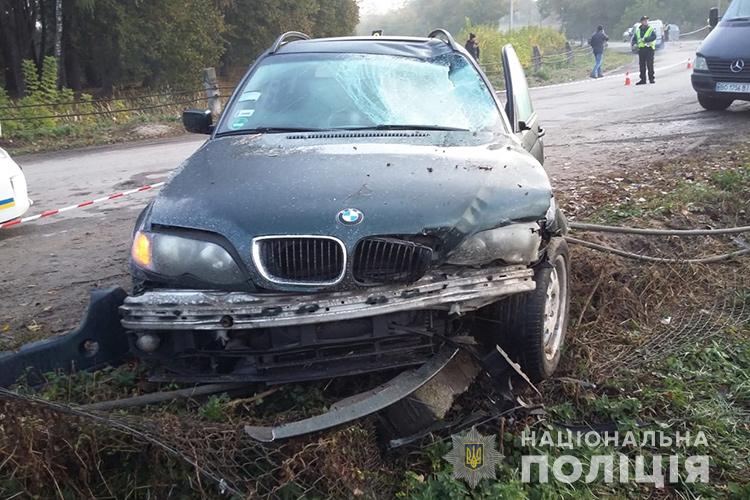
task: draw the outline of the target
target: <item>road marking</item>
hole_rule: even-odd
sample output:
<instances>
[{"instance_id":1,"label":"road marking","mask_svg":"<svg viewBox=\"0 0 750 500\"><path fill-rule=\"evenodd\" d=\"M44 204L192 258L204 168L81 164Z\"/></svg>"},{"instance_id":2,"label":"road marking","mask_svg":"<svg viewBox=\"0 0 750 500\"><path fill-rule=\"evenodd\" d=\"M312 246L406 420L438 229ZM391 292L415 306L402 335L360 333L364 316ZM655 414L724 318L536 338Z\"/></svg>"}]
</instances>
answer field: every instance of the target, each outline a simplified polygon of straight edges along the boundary
<instances>
[{"instance_id":1,"label":"road marking","mask_svg":"<svg viewBox=\"0 0 750 500\"><path fill-rule=\"evenodd\" d=\"M535 90L553 88L576 85L586 83L590 83L602 81L611 79L616 78L621 78L625 77L626 73L620 73L616 74L610 75L597 79L589 79L550 85L534 87L530 87L531 90ZM686 62L684 61L673 64L666 66L656 68L654 72L659 72L674 68L686 64Z\"/></svg>"}]
</instances>

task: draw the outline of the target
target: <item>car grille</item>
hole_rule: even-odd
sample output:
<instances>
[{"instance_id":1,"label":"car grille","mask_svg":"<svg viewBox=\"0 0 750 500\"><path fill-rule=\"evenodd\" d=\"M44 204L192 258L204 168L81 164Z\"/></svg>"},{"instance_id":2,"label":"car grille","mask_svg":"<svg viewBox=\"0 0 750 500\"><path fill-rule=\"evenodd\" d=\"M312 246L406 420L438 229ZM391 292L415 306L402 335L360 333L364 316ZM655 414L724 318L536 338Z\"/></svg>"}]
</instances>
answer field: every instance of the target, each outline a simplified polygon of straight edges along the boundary
<instances>
[{"instance_id":1,"label":"car grille","mask_svg":"<svg viewBox=\"0 0 750 500\"><path fill-rule=\"evenodd\" d=\"M353 262L353 274L356 281L363 284L376 284L415 281L422 277L427 270L431 261L433 250L429 247L412 242L393 238L375 237L361 240L356 246Z\"/></svg>"},{"instance_id":2,"label":"car grille","mask_svg":"<svg viewBox=\"0 0 750 500\"><path fill-rule=\"evenodd\" d=\"M733 63L736 62L736 59L707 58L707 62L709 70L712 76L718 80L732 82L750 82L750 61L746 61L746 66L744 70L738 73L732 72L730 68Z\"/></svg>"},{"instance_id":3,"label":"car grille","mask_svg":"<svg viewBox=\"0 0 750 500\"><path fill-rule=\"evenodd\" d=\"M343 243L338 239L327 237L312 237L265 237L256 239L254 243L253 258L256 266L259 271L268 281L286 284L330 285L336 283L342 279L345 271L346 263L346 253Z\"/></svg>"}]
</instances>

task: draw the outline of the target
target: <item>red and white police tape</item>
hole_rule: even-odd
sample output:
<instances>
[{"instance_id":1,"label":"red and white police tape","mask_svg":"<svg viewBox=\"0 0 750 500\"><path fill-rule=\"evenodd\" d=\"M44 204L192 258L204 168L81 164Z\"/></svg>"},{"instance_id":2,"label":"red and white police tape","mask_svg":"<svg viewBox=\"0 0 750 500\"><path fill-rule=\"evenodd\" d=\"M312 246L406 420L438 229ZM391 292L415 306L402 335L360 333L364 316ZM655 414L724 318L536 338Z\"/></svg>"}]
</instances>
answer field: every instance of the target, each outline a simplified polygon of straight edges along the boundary
<instances>
[{"instance_id":1,"label":"red and white police tape","mask_svg":"<svg viewBox=\"0 0 750 500\"><path fill-rule=\"evenodd\" d=\"M48 210L38 214L24 218L19 218L0 224L0 229L4 229L24 223L35 221L44 218L57 215L74 209L87 207L96 204L124 197L136 193L152 190L163 186L166 182L160 182L154 184L146 185L133 189L116 193L96 199L82 202L74 205L52 210Z\"/></svg>"}]
</instances>

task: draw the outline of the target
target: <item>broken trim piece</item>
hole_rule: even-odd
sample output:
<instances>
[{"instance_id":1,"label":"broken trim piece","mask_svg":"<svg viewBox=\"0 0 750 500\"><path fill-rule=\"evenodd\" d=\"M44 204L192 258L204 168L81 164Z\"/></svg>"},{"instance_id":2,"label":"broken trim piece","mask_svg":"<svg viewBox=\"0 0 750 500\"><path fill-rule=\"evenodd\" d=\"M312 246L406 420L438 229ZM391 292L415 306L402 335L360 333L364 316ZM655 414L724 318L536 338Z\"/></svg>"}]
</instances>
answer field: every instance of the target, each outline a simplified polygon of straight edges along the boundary
<instances>
[{"instance_id":1,"label":"broken trim piece","mask_svg":"<svg viewBox=\"0 0 750 500\"><path fill-rule=\"evenodd\" d=\"M43 381L43 373L59 370L70 372L85 370L108 364L114 364L128 356L129 348L126 335L118 320L118 308L126 297L126 293L121 288L93 289L90 301L84 320L77 329L67 334L24 345L17 352L0 352L0 387L7 387L17 382L19 378L26 373L31 385Z\"/></svg>"},{"instance_id":2,"label":"broken trim piece","mask_svg":"<svg viewBox=\"0 0 750 500\"><path fill-rule=\"evenodd\" d=\"M409 310L439 309L472 310L471 301L485 301L503 296L535 290L534 271L526 266L510 266L484 269L463 269L453 273L434 271L415 283L320 294L252 294L241 292L227 292L180 290L154 290L135 297L128 297L120 310L123 315L122 326L131 330L222 330L264 328L311 324L361 318ZM455 306L466 303L466 309Z\"/></svg>"},{"instance_id":3,"label":"broken trim piece","mask_svg":"<svg viewBox=\"0 0 750 500\"><path fill-rule=\"evenodd\" d=\"M341 425L377 412L407 397L428 382L442 370L458 353L458 349L445 348L420 367L416 369L403 372L388 382L376 388L339 401L332 406L330 411L320 415L299 421L285 424L275 427L245 426L245 433L255 440L263 442L272 442L279 439L286 439L323 430Z\"/></svg>"}]
</instances>

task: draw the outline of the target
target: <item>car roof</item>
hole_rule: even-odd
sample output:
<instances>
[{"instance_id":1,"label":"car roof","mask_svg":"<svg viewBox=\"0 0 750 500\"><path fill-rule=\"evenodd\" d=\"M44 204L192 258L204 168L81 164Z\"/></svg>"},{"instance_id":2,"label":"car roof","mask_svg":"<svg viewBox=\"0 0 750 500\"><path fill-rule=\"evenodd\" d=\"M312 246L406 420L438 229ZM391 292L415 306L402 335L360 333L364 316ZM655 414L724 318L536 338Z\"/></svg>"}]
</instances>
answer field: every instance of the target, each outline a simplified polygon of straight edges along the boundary
<instances>
[{"instance_id":1,"label":"car roof","mask_svg":"<svg viewBox=\"0 0 750 500\"><path fill-rule=\"evenodd\" d=\"M315 53L357 53L402 56L429 59L455 51L446 41L436 38L402 37L394 37L354 36L352 37L324 38L291 41L280 46L274 54Z\"/></svg>"}]
</instances>

